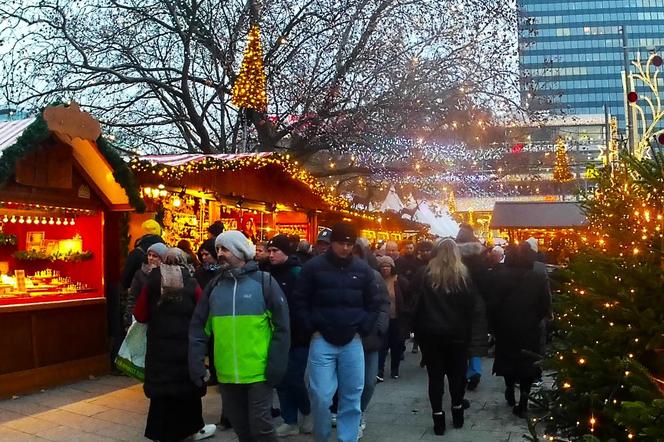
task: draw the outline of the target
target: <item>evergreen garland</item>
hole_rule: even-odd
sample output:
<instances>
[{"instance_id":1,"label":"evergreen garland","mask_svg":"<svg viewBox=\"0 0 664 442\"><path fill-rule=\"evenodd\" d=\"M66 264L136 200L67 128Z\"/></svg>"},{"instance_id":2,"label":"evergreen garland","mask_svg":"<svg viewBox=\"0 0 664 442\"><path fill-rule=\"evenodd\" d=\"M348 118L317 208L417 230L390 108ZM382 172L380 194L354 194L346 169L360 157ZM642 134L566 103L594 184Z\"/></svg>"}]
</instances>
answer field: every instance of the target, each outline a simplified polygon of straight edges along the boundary
<instances>
[{"instance_id":1,"label":"evergreen garland","mask_svg":"<svg viewBox=\"0 0 664 442\"><path fill-rule=\"evenodd\" d=\"M139 187L133 174L125 161L120 156L112 145L104 138L101 135L96 141L97 146L102 154L107 160L111 166L115 180L123 187L128 197L130 204L135 208L138 213L143 213L146 208L145 203L139 192Z\"/></svg>"},{"instance_id":2,"label":"evergreen garland","mask_svg":"<svg viewBox=\"0 0 664 442\"><path fill-rule=\"evenodd\" d=\"M0 232L0 246L13 246L17 244L17 239L16 235L11 234L7 234Z\"/></svg>"}]
</instances>

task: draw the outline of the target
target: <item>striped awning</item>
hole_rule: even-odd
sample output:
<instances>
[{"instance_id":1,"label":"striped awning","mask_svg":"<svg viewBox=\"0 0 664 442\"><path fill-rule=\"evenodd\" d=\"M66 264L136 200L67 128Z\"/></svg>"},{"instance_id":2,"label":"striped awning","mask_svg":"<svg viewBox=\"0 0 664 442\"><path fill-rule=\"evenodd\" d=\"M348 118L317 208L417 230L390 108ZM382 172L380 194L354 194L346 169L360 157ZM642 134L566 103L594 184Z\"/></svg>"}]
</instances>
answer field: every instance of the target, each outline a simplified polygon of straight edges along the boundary
<instances>
[{"instance_id":1,"label":"striped awning","mask_svg":"<svg viewBox=\"0 0 664 442\"><path fill-rule=\"evenodd\" d=\"M15 144L17 139L24 131L35 119L33 118L20 120L0 122L0 152L4 151L7 148Z\"/></svg>"},{"instance_id":2,"label":"striped awning","mask_svg":"<svg viewBox=\"0 0 664 442\"><path fill-rule=\"evenodd\" d=\"M138 157L138 161L144 161L156 164L163 164L169 166L178 166L194 162L199 162L208 159L213 159L223 161L236 161L249 158L266 158L275 154L272 152L261 152L257 153L223 154L183 154L161 155L147 155Z\"/></svg>"}]
</instances>

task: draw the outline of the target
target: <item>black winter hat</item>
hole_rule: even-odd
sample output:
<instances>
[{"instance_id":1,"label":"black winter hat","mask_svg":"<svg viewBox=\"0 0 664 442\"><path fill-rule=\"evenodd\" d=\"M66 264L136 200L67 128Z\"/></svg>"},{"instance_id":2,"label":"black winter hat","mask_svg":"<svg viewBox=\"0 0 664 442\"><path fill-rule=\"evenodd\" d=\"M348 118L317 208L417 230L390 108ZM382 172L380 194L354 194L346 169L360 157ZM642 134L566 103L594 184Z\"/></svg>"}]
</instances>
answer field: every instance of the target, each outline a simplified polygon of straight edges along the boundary
<instances>
[{"instance_id":1,"label":"black winter hat","mask_svg":"<svg viewBox=\"0 0 664 442\"><path fill-rule=\"evenodd\" d=\"M220 220L216 221L208 227L207 231L211 234L215 236L215 237L224 232L225 228L224 224L220 221L218 221Z\"/></svg>"},{"instance_id":2,"label":"black winter hat","mask_svg":"<svg viewBox=\"0 0 664 442\"><path fill-rule=\"evenodd\" d=\"M284 234L278 234L269 240L266 245L266 249L273 247L281 250L284 254L289 255L293 253L292 251L291 242L288 236Z\"/></svg>"},{"instance_id":3,"label":"black winter hat","mask_svg":"<svg viewBox=\"0 0 664 442\"><path fill-rule=\"evenodd\" d=\"M352 244L355 244L357 237L357 233L355 227L349 223L339 222L332 227L332 231L330 239L331 242L348 242Z\"/></svg>"},{"instance_id":4,"label":"black winter hat","mask_svg":"<svg viewBox=\"0 0 664 442\"><path fill-rule=\"evenodd\" d=\"M198 251L197 255L202 262L201 250L205 250L216 259L217 258L217 254L215 244L215 238L210 238L202 243L198 250Z\"/></svg>"}]
</instances>

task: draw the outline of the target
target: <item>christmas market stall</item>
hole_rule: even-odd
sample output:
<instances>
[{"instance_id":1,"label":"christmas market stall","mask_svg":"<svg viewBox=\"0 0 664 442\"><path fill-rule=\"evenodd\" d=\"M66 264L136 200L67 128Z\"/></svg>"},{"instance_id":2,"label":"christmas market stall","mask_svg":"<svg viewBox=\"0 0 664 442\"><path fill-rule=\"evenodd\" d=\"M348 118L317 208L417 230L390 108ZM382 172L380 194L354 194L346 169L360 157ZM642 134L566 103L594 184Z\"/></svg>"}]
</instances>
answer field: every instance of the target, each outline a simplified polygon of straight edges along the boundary
<instances>
[{"instance_id":1,"label":"christmas market stall","mask_svg":"<svg viewBox=\"0 0 664 442\"><path fill-rule=\"evenodd\" d=\"M254 242L268 239L278 233L297 235L302 239L314 241L317 233L318 213L323 210L340 210L348 206L345 200L329 195L318 181L286 156L273 153L253 153L249 154L220 154L214 155L192 154L142 156L131 160L131 167L141 185L141 191L148 208L144 215L134 214L130 224L130 233L134 239L139 236L140 225L147 217L155 217L164 227L164 241L175 246L180 240L187 240L195 249L207 236L207 227L217 221L221 221L226 229L239 229Z\"/></svg>"},{"instance_id":2,"label":"christmas market stall","mask_svg":"<svg viewBox=\"0 0 664 442\"><path fill-rule=\"evenodd\" d=\"M110 369L109 332L107 325L107 288L119 281L120 241L120 220L123 213L143 206L128 166L102 138L99 122L73 104L48 107L36 117L28 120L0 123L0 289L0 398L106 372Z\"/></svg>"},{"instance_id":3,"label":"christmas market stall","mask_svg":"<svg viewBox=\"0 0 664 442\"><path fill-rule=\"evenodd\" d=\"M496 201L494 208L490 228L500 231L497 236L507 237L510 243L523 241L531 237L537 238L540 251L545 252L550 263L560 263L572 252L578 249L579 245L585 242L585 235L587 228L587 219L580 205L574 202L514 202Z\"/></svg>"}]
</instances>

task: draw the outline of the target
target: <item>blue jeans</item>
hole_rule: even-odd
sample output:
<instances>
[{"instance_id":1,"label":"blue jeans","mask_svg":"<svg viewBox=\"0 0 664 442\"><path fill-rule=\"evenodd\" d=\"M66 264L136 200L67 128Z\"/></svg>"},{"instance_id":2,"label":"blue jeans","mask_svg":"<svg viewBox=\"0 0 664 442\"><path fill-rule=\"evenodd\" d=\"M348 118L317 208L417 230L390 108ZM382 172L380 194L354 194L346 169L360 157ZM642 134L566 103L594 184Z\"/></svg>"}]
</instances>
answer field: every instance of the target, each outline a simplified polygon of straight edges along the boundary
<instances>
[{"instance_id":1,"label":"blue jeans","mask_svg":"<svg viewBox=\"0 0 664 442\"><path fill-rule=\"evenodd\" d=\"M471 357L470 359L469 357L468 367L466 375L466 379L470 379L470 377L476 374L481 376L482 372L481 361L480 357Z\"/></svg>"},{"instance_id":2,"label":"blue jeans","mask_svg":"<svg viewBox=\"0 0 664 442\"><path fill-rule=\"evenodd\" d=\"M364 389L361 398L361 411L364 412L367 408L372 397L376 386L376 378L378 371L379 351L373 351L364 354L365 366L365 378Z\"/></svg>"},{"instance_id":3,"label":"blue jeans","mask_svg":"<svg viewBox=\"0 0 664 442\"><path fill-rule=\"evenodd\" d=\"M284 422L290 425L295 425L298 421L298 410L304 415L310 414L310 404L304 378L309 351L309 347L295 347L290 349L287 370L284 377L277 388L282 418Z\"/></svg>"},{"instance_id":4,"label":"blue jeans","mask_svg":"<svg viewBox=\"0 0 664 442\"><path fill-rule=\"evenodd\" d=\"M322 336L315 334L311 341L309 355L309 391L314 422L314 438L316 442L327 442L331 433L331 424L330 407L334 393L338 387L339 403L337 418L337 438L339 442L356 442L361 418L361 397L363 392L365 368L363 347L359 336L355 336L347 345L337 346L328 343Z\"/></svg>"}]
</instances>

